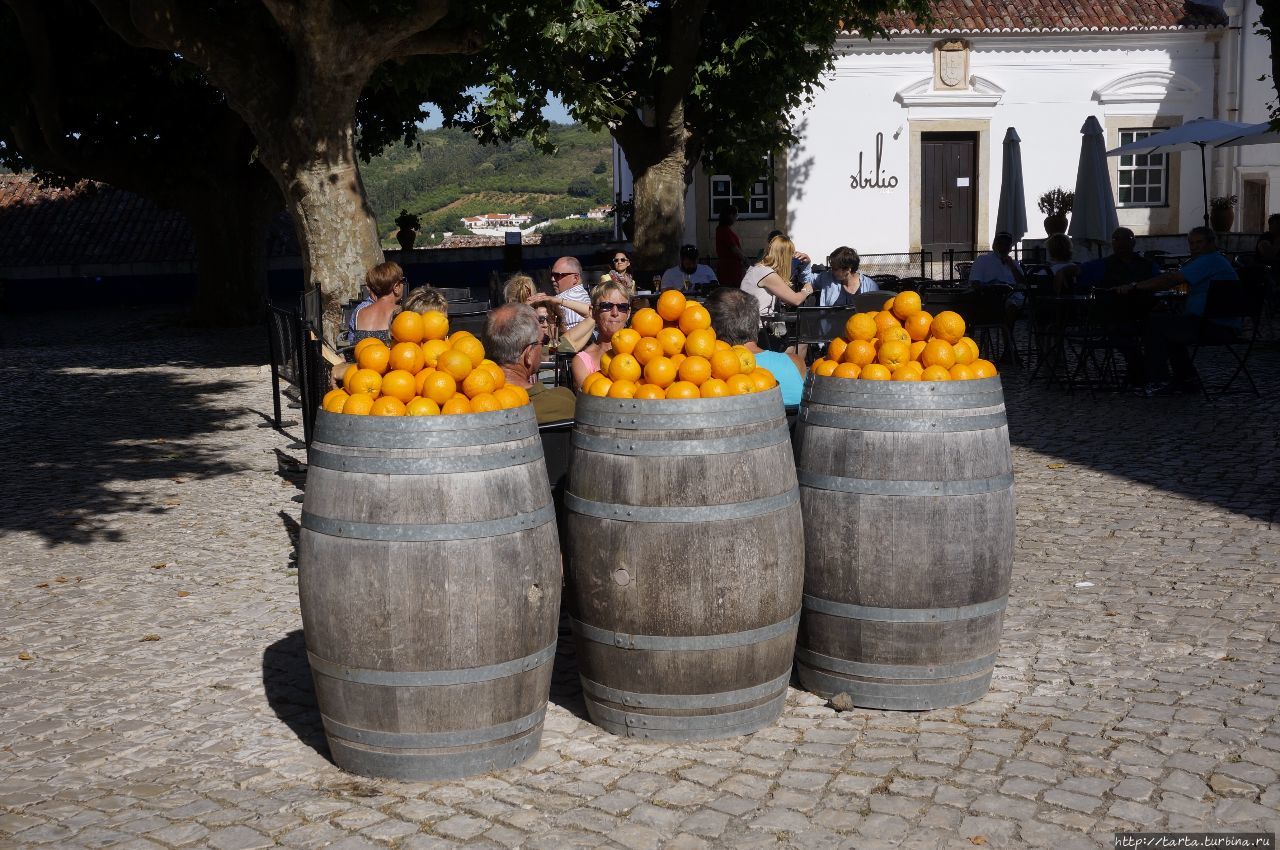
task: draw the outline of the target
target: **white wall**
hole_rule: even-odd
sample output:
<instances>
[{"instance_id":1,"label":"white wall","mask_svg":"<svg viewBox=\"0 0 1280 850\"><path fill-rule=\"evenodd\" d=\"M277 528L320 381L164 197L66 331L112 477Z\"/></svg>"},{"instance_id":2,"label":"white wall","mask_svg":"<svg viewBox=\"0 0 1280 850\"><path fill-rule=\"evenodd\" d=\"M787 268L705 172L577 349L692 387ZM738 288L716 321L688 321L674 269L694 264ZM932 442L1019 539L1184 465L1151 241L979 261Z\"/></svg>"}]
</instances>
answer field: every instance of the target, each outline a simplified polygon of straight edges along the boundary
<instances>
[{"instance_id":1,"label":"white wall","mask_svg":"<svg viewBox=\"0 0 1280 850\"><path fill-rule=\"evenodd\" d=\"M977 95L923 93L910 107L894 96L913 85L933 78L933 38L897 38L889 43L852 42L810 110L799 118L803 140L789 154L789 230L800 248L818 257L845 243L865 254L917 250L911 243L912 208L911 127L938 120L989 120L987 156L978 163L979 180L987 182L985 227L979 224L978 242L985 246L994 232L1002 153L1001 142L1009 125L1020 134L1030 237L1044 235L1036 198L1054 185L1073 189L1080 146L1080 127L1091 114L1106 126L1107 115L1177 116L1180 121L1212 113L1215 83L1214 48L1203 31L1139 34L996 35L971 38L969 74L979 80ZM1199 154L1184 155L1175 225L1181 232L1201 221ZM881 174L898 178L894 188L849 188L861 152L864 174L874 171L876 133L884 133ZM1146 77L1117 87L1117 80L1146 71L1167 84L1154 87Z\"/></svg>"}]
</instances>

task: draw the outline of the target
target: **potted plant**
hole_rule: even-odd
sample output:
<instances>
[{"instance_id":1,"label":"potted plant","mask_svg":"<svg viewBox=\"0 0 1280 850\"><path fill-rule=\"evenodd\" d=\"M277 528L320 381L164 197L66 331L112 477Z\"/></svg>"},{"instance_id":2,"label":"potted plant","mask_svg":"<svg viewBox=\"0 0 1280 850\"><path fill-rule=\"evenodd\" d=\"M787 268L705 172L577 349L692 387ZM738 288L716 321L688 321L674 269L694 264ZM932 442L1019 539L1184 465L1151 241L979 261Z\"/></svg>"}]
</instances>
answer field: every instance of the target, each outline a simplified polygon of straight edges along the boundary
<instances>
[{"instance_id":1,"label":"potted plant","mask_svg":"<svg viewBox=\"0 0 1280 850\"><path fill-rule=\"evenodd\" d=\"M1210 201L1210 225L1215 232L1221 233L1230 231L1234 223L1234 207L1237 202L1237 195L1213 197Z\"/></svg>"},{"instance_id":2,"label":"potted plant","mask_svg":"<svg viewBox=\"0 0 1280 850\"><path fill-rule=\"evenodd\" d=\"M1056 187L1045 192L1039 197L1038 206L1041 212L1045 215L1044 226L1047 235L1062 234L1066 232L1068 224L1067 215L1072 209L1074 198L1074 192L1066 190L1060 187Z\"/></svg>"},{"instance_id":3,"label":"potted plant","mask_svg":"<svg viewBox=\"0 0 1280 850\"><path fill-rule=\"evenodd\" d=\"M412 250L421 224L419 216L402 208L395 221L397 227L396 238L403 250Z\"/></svg>"}]
</instances>

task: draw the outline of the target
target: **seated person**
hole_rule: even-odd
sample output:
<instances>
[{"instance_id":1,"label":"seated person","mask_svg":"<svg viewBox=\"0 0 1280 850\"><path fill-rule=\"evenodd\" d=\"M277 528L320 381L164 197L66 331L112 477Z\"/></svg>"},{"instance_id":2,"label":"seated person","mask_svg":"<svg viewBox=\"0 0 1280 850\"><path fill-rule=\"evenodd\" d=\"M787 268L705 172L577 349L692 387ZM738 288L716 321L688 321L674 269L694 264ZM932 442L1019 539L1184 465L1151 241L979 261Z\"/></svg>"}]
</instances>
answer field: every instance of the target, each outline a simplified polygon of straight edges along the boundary
<instances>
[{"instance_id":1,"label":"seated person","mask_svg":"<svg viewBox=\"0 0 1280 850\"><path fill-rule=\"evenodd\" d=\"M1047 239L1045 245L1053 278L1054 291L1058 293L1068 293L1076 289L1080 268L1072 259L1072 246L1070 238L1064 234L1054 234Z\"/></svg>"},{"instance_id":2,"label":"seated person","mask_svg":"<svg viewBox=\"0 0 1280 850\"><path fill-rule=\"evenodd\" d=\"M402 306L403 310L422 313L434 310L448 316L448 301L441 291L429 285L423 285L412 290L404 300Z\"/></svg>"},{"instance_id":3,"label":"seated person","mask_svg":"<svg viewBox=\"0 0 1280 850\"><path fill-rule=\"evenodd\" d=\"M1272 269L1273 273L1280 267L1280 213L1269 215L1267 221L1267 229L1257 242L1255 248L1258 261Z\"/></svg>"},{"instance_id":4,"label":"seated person","mask_svg":"<svg viewBox=\"0 0 1280 850\"><path fill-rule=\"evenodd\" d=\"M806 367L803 360L795 355L763 350L757 343L760 325L758 301L744 290L725 287L716 290L708 297L706 305L718 337L731 345L744 345L754 356L757 364L772 373L780 387L784 405L792 406L800 404Z\"/></svg>"},{"instance_id":5,"label":"seated person","mask_svg":"<svg viewBox=\"0 0 1280 850\"><path fill-rule=\"evenodd\" d=\"M392 342L389 328L405 288L406 279L400 266L394 262L383 262L370 269L366 275L365 284L373 299L357 305L351 316L350 327L354 343L369 337L376 337L388 344Z\"/></svg>"},{"instance_id":6,"label":"seated person","mask_svg":"<svg viewBox=\"0 0 1280 850\"><path fill-rule=\"evenodd\" d=\"M574 389L580 389L587 376L599 370L599 363L602 354L610 349L613 334L625 327L630 319L631 303L624 290L617 282L600 283L591 293L591 316L594 321L595 335L575 356L571 364L571 370Z\"/></svg>"},{"instance_id":7,"label":"seated person","mask_svg":"<svg viewBox=\"0 0 1280 850\"><path fill-rule=\"evenodd\" d=\"M677 289L687 292L711 287L717 284L716 274L710 267L698 262L698 248L693 245L684 245L680 250L679 264L663 272L660 286L662 290Z\"/></svg>"},{"instance_id":8,"label":"seated person","mask_svg":"<svg viewBox=\"0 0 1280 850\"><path fill-rule=\"evenodd\" d=\"M503 303L528 304L538 289L532 277L522 273L517 273L507 279L503 287Z\"/></svg>"},{"instance_id":9,"label":"seated person","mask_svg":"<svg viewBox=\"0 0 1280 850\"><path fill-rule=\"evenodd\" d=\"M1119 226L1111 236L1112 253L1108 257L1082 263L1077 283L1081 289L1113 289L1153 277L1160 273L1159 264L1135 252L1136 240L1131 229Z\"/></svg>"},{"instance_id":10,"label":"seated person","mask_svg":"<svg viewBox=\"0 0 1280 850\"><path fill-rule=\"evenodd\" d=\"M576 399L573 392L563 387L548 388L536 380L541 360L543 335L533 308L525 304L508 303L496 308L487 315L482 341L488 356L501 367L508 382L527 391L538 422L543 423L574 418Z\"/></svg>"},{"instance_id":11,"label":"seated person","mask_svg":"<svg viewBox=\"0 0 1280 850\"><path fill-rule=\"evenodd\" d=\"M790 281L796 288L809 284L817 285L818 274L813 271L811 257L806 253L795 249L792 260ZM762 262L764 258L768 254L774 239L779 237L788 238L783 231L777 229L769 231L765 245L757 259L757 263Z\"/></svg>"},{"instance_id":12,"label":"seated person","mask_svg":"<svg viewBox=\"0 0 1280 850\"><path fill-rule=\"evenodd\" d=\"M801 306L814 291L814 285L808 282L799 290L793 289L789 276L794 256L794 243L783 234L772 239L764 257L747 270L740 285L741 289L757 300L759 314L765 316L776 314L778 300L793 307Z\"/></svg>"},{"instance_id":13,"label":"seated person","mask_svg":"<svg viewBox=\"0 0 1280 850\"><path fill-rule=\"evenodd\" d=\"M1188 296L1180 314L1150 314L1143 338L1145 356L1144 373L1146 393L1199 391L1194 368L1186 347L1203 334L1218 335L1227 340L1240 330L1236 324L1206 325L1203 318L1211 282L1240 279L1229 261L1217 248L1217 236L1211 228L1199 225L1188 233L1188 247L1192 256L1181 268L1117 288L1117 294L1128 295L1138 292L1155 292L1181 285L1188 286ZM1172 383L1168 382L1172 367Z\"/></svg>"},{"instance_id":14,"label":"seated person","mask_svg":"<svg viewBox=\"0 0 1280 850\"><path fill-rule=\"evenodd\" d=\"M864 293L878 291L880 287L874 279L859 272L860 258L855 250L842 245L834 251L828 259L829 270L818 275L814 285L819 294L819 307L855 307L855 296Z\"/></svg>"},{"instance_id":15,"label":"seated person","mask_svg":"<svg viewBox=\"0 0 1280 850\"><path fill-rule=\"evenodd\" d=\"M972 265L969 276L969 281L976 286L1000 284L1012 287L1025 285L1025 279L1018 263L1011 255L1014 243L1011 233L1002 231L995 234L990 250L977 258Z\"/></svg>"}]
</instances>

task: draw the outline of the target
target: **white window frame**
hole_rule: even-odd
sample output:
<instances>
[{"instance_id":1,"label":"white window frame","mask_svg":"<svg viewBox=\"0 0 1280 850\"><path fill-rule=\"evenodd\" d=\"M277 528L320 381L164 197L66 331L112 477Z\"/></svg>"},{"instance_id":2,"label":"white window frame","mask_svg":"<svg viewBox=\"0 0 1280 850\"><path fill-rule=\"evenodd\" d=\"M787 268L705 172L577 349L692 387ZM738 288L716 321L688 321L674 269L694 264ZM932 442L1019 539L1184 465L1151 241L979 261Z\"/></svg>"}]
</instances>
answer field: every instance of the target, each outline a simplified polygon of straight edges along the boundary
<instances>
[{"instance_id":1,"label":"white window frame","mask_svg":"<svg viewBox=\"0 0 1280 850\"><path fill-rule=\"evenodd\" d=\"M717 220L721 209L725 202L733 203L739 209L739 219L771 219L775 217L774 206L773 165L772 155L764 157L764 169L762 174L751 184L749 197L735 191L732 179L727 175L710 175L708 183L710 220Z\"/></svg>"},{"instance_id":2,"label":"white window frame","mask_svg":"<svg viewBox=\"0 0 1280 850\"><path fill-rule=\"evenodd\" d=\"M1168 152L1142 154L1128 154L1120 156L1117 166L1117 206L1123 208L1161 208L1169 206L1169 186L1170 164ZM1129 128L1119 130L1120 145L1140 140L1161 131L1161 128ZM1152 188L1159 189L1161 197L1157 202L1146 199L1139 201L1132 199L1136 189L1147 195ZM1140 173L1145 181L1136 185L1132 179ZM1153 171L1158 173L1158 182L1151 182L1148 178ZM1125 176L1130 176L1130 183L1125 183Z\"/></svg>"}]
</instances>

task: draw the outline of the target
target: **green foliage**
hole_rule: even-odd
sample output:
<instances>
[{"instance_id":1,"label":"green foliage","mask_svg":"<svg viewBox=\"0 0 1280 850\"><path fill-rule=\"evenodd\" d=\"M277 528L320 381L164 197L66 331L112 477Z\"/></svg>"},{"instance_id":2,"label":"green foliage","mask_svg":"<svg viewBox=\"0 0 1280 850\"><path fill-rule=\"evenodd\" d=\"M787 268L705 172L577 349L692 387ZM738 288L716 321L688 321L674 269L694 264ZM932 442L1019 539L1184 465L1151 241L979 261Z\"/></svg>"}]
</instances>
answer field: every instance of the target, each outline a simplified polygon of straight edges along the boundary
<instances>
[{"instance_id":1,"label":"green foliage","mask_svg":"<svg viewBox=\"0 0 1280 850\"><path fill-rule=\"evenodd\" d=\"M553 221L540 228L539 232L546 235L568 233L588 234L595 235L612 233L613 227L612 219L566 219Z\"/></svg>"},{"instance_id":2,"label":"green foliage","mask_svg":"<svg viewBox=\"0 0 1280 850\"><path fill-rule=\"evenodd\" d=\"M591 131L577 124L551 127L548 136L557 151L554 155L541 154L533 143L525 139L491 145L478 145L474 137L456 128L418 132L411 147L392 145L361 168L368 199L378 219L380 234L388 237L402 208L419 217L421 233L462 230L461 217L491 212L531 213L538 221L581 213L612 201L611 174L587 176L598 162L609 160L610 142L607 134Z\"/></svg>"},{"instance_id":3,"label":"green foliage","mask_svg":"<svg viewBox=\"0 0 1280 850\"><path fill-rule=\"evenodd\" d=\"M1041 213L1047 216L1059 215L1071 212L1074 200L1074 193L1059 186L1044 192L1038 199L1038 207Z\"/></svg>"}]
</instances>

